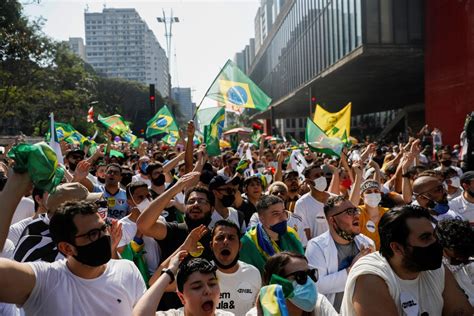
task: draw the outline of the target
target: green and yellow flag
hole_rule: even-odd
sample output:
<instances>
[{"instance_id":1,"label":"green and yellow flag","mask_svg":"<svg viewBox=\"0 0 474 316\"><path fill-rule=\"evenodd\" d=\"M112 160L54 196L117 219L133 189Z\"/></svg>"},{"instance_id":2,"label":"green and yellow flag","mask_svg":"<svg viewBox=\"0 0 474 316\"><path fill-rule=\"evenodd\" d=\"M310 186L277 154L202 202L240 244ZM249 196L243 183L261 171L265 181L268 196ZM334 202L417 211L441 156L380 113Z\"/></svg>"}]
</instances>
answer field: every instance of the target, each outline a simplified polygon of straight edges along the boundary
<instances>
[{"instance_id":1,"label":"green and yellow flag","mask_svg":"<svg viewBox=\"0 0 474 316\"><path fill-rule=\"evenodd\" d=\"M331 155L340 157L344 144L339 138L333 137L328 137L321 128L317 125L308 117L307 124L305 134L305 140L309 147L315 151Z\"/></svg>"},{"instance_id":2,"label":"green and yellow flag","mask_svg":"<svg viewBox=\"0 0 474 316\"><path fill-rule=\"evenodd\" d=\"M98 120L101 124L113 133L118 136L121 136L127 134L130 130L130 129L128 124L121 115L117 114L107 117L103 117L99 114Z\"/></svg>"},{"instance_id":3,"label":"green and yellow flag","mask_svg":"<svg viewBox=\"0 0 474 316\"><path fill-rule=\"evenodd\" d=\"M325 132L327 136L332 137L336 137L340 139L345 143L349 142L350 131L351 113L351 102L349 102L343 109L335 113L331 113L327 111L319 105L316 106L316 110L314 115L313 122L318 126Z\"/></svg>"},{"instance_id":4,"label":"green and yellow flag","mask_svg":"<svg viewBox=\"0 0 474 316\"><path fill-rule=\"evenodd\" d=\"M271 103L272 100L248 77L231 61L229 59L212 84L206 96L217 101L227 105L232 105L247 108L252 108L261 111L266 110Z\"/></svg>"},{"instance_id":5,"label":"green and yellow flag","mask_svg":"<svg viewBox=\"0 0 474 316\"><path fill-rule=\"evenodd\" d=\"M171 146L175 146L179 138L179 132L173 131L171 131L165 135L161 140Z\"/></svg>"},{"instance_id":6,"label":"green and yellow flag","mask_svg":"<svg viewBox=\"0 0 474 316\"><path fill-rule=\"evenodd\" d=\"M225 118L225 108L220 108L220 109L211 121L209 125L204 126L204 142L206 145L206 149L209 156L216 156L221 153L219 143L220 136L221 136Z\"/></svg>"},{"instance_id":7,"label":"green and yellow flag","mask_svg":"<svg viewBox=\"0 0 474 316\"><path fill-rule=\"evenodd\" d=\"M147 122L146 137L148 138L156 135L165 134L169 134L170 132L174 132L178 133L179 129L177 124L172 114L165 104L155 115L154 117Z\"/></svg>"}]
</instances>

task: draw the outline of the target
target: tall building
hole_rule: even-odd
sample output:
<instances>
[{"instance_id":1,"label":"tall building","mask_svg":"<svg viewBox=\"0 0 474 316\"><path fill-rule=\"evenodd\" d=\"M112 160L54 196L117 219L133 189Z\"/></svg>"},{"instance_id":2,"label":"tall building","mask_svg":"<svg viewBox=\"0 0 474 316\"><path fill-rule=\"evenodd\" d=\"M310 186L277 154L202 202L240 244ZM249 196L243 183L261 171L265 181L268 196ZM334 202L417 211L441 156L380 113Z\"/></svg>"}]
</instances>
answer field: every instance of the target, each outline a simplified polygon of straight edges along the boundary
<instances>
[{"instance_id":1,"label":"tall building","mask_svg":"<svg viewBox=\"0 0 474 316\"><path fill-rule=\"evenodd\" d=\"M184 117L185 122L191 120L194 114L195 109L196 105L192 101L191 92L191 88L187 88L173 87L172 90L172 97L179 105L180 110Z\"/></svg>"},{"instance_id":2,"label":"tall building","mask_svg":"<svg viewBox=\"0 0 474 316\"><path fill-rule=\"evenodd\" d=\"M165 52L148 26L141 18L135 9L124 9L104 8L101 13L93 13L85 12L86 56L87 61L99 74L107 77L120 78L137 81L147 84L155 84L155 88L164 97L169 96L169 79L168 60Z\"/></svg>"},{"instance_id":3,"label":"tall building","mask_svg":"<svg viewBox=\"0 0 474 316\"><path fill-rule=\"evenodd\" d=\"M85 41L81 38L69 38L68 44L70 49L78 56L84 61L86 61L86 52L84 42Z\"/></svg>"}]
</instances>

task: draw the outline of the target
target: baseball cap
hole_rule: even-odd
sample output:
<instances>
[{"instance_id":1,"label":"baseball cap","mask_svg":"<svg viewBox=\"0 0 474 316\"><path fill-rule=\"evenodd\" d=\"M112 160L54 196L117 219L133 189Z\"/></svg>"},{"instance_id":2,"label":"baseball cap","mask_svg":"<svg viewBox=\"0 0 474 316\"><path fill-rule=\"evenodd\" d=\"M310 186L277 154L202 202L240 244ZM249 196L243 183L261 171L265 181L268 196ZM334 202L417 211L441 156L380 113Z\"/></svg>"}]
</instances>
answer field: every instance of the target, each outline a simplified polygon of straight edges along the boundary
<instances>
[{"instance_id":1,"label":"baseball cap","mask_svg":"<svg viewBox=\"0 0 474 316\"><path fill-rule=\"evenodd\" d=\"M46 202L46 206L49 211L56 211L59 206L63 203L69 201L89 201L94 202L98 200L102 197L103 193L90 193L85 186L79 183L74 182L72 183L67 183L57 186L55 192L50 194Z\"/></svg>"},{"instance_id":2,"label":"baseball cap","mask_svg":"<svg viewBox=\"0 0 474 316\"><path fill-rule=\"evenodd\" d=\"M296 175L298 177L299 175L298 171L294 170L288 170L284 172L282 178L284 182L288 177L290 177L292 175Z\"/></svg>"},{"instance_id":3,"label":"baseball cap","mask_svg":"<svg viewBox=\"0 0 474 316\"><path fill-rule=\"evenodd\" d=\"M209 184L209 191L210 191L214 190L222 186L227 184L231 184L235 185L239 184L240 180L239 178L235 176L232 178L226 176L221 174L220 174L213 177Z\"/></svg>"}]
</instances>

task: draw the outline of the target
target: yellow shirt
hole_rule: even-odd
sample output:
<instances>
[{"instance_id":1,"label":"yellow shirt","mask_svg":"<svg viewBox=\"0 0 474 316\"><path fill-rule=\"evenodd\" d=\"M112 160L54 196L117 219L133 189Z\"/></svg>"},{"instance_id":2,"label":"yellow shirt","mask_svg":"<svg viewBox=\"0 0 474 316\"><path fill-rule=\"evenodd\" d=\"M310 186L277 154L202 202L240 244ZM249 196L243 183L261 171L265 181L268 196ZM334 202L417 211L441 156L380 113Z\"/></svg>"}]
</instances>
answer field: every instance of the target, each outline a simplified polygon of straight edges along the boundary
<instances>
[{"instance_id":1,"label":"yellow shirt","mask_svg":"<svg viewBox=\"0 0 474 316\"><path fill-rule=\"evenodd\" d=\"M359 218L359 226L361 229L361 233L372 239L375 244L377 252L380 247L380 237L378 231L378 222L374 223L371 219L366 209L365 205L359 205L358 207L361 212ZM379 212L380 216L379 219L390 209L379 206Z\"/></svg>"}]
</instances>

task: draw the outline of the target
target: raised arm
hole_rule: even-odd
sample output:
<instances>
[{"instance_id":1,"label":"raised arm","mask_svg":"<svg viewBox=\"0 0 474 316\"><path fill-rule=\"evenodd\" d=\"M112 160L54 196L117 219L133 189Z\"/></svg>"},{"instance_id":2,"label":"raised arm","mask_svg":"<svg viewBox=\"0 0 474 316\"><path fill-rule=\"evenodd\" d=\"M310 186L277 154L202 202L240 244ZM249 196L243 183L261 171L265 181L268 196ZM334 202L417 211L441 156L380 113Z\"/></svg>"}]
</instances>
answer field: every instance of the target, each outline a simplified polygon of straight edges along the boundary
<instances>
[{"instance_id":1,"label":"raised arm","mask_svg":"<svg viewBox=\"0 0 474 316\"><path fill-rule=\"evenodd\" d=\"M163 166L163 173L167 173L171 171L180 161L184 159L185 152L182 152L178 154L177 153L176 157L169 161L168 163Z\"/></svg>"},{"instance_id":2,"label":"raised arm","mask_svg":"<svg viewBox=\"0 0 474 316\"><path fill-rule=\"evenodd\" d=\"M360 188L362 181L362 172L363 174L362 168L359 163L354 162L352 166L355 175L355 179L349 198L353 205L358 206L360 203L360 197L361 193L360 192Z\"/></svg>"},{"instance_id":3,"label":"raised arm","mask_svg":"<svg viewBox=\"0 0 474 316\"><path fill-rule=\"evenodd\" d=\"M195 128L194 123L192 120L188 122L187 131L187 139L185 151L185 171L186 173L190 172L193 168L193 155L194 143L193 138L194 140Z\"/></svg>"}]
</instances>

